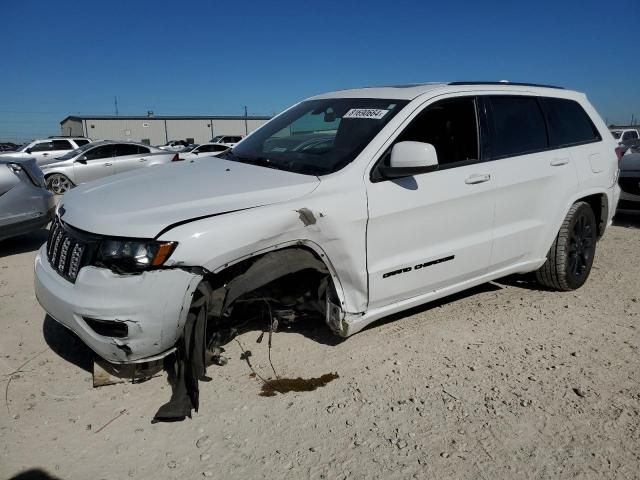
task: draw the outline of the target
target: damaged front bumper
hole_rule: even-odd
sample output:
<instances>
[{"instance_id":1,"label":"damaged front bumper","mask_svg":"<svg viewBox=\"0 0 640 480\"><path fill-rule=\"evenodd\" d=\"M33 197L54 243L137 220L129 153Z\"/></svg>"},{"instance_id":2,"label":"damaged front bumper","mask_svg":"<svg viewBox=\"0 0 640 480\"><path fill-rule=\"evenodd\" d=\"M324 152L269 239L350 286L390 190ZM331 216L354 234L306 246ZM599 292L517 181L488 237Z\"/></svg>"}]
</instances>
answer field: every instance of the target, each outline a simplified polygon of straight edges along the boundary
<instances>
[{"instance_id":1,"label":"damaged front bumper","mask_svg":"<svg viewBox=\"0 0 640 480\"><path fill-rule=\"evenodd\" d=\"M145 272L137 275L119 275L107 269L88 266L80 271L75 284L64 279L51 267L46 256L46 247L42 246L35 260L35 291L38 301L49 315L76 334L99 356L112 363L134 363L156 360L172 352L184 326L192 295L202 276L180 269L168 269Z\"/></svg>"}]
</instances>

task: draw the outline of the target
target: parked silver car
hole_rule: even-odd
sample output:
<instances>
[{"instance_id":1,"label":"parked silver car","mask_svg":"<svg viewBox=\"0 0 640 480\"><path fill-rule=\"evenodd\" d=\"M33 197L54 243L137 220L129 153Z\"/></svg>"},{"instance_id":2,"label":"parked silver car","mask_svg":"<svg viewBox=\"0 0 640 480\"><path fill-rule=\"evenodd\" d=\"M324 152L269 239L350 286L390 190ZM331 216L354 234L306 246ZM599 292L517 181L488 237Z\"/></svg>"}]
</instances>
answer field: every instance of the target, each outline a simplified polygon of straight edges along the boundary
<instances>
[{"instance_id":1,"label":"parked silver car","mask_svg":"<svg viewBox=\"0 0 640 480\"><path fill-rule=\"evenodd\" d=\"M640 153L633 153L638 150L631 150L632 153L622 156L620 166L619 185L621 189L621 193L620 200L617 207L619 211L627 211L640 212Z\"/></svg>"},{"instance_id":2,"label":"parked silver car","mask_svg":"<svg viewBox=\"0 0 640 480\"><path fill-rule=\"evenodd\" d=\"M62 194L79 184L112 175L144 167L164 164L174 161L178 161L178 154L139 143L129 142L101 141L89 144L72 151L45 164L41 165L46 181L47 188L56 194Z\"/></svg>"},{"instance_id":3,"label":"parked silver car","mask_svg":"<svg viewBox=\"0 0 640 480\"><path fill-rule=\"evenodd\" d=\"M45 183L44 176L33 158L23 158L7 156L1 156L0 161L0 240L25 233L45 226L52 217L55 205L53 195L45 189Z\"/></svg>"}]
</instances>

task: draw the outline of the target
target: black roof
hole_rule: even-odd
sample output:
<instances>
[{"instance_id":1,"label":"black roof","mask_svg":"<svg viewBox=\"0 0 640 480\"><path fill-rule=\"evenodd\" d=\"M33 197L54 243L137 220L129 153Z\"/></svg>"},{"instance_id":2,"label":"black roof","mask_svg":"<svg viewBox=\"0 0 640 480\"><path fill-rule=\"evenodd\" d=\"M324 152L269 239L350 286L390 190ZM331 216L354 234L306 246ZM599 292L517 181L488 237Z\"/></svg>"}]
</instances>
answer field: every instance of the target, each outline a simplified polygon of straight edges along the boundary
<instances>
[{"instance_id":1,"label":"black roof","mask_svg":"<svg viewBox=\"0 0 640 480\"><path fill-rule=\"evenodd\" d=\"M505 81L457 81L455 82L449 82L448 85L508 85L523 86L538 87L558 89L564 89L564 87L550 85L530 83L513 82Z\"/></svg>"},{"instance_id":2,"label":"black roof","mask_svg":"<svg viewBox=\"0 0 640 480\"><path fill-rule=\"evenodd\" d=\"M104 115L69 115L59 123L62 124L69 120L74 120L78 121L87 120L246 120L270 120L272 116L225 116L213 115L209 116L205 115L183 116L179 115L162 115L148 116L144 115L138 116L126 116Z\"/></svg>"}]
</instances>

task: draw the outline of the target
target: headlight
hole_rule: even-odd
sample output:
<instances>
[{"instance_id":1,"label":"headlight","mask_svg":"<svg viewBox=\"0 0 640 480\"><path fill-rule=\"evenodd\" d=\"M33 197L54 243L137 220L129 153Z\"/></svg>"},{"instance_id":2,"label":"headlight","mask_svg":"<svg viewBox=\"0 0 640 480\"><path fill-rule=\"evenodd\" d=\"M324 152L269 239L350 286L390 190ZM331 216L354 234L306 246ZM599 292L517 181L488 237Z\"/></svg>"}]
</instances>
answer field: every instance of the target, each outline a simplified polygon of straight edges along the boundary
<instances>
[{"instance_id":1,"label":"headlight","mask_svg":"<svg viewBox=\"0 0 640 480\"><path fill-rule=\"evenodd\" d=\"M177 242L161 242L153 240L140 240L126 239L120 240L110 239L101 241L96 258L95 265L108 268L120 273L134 273L159 267L163 265L177 246Z\"/></svg>"}]
</instances>

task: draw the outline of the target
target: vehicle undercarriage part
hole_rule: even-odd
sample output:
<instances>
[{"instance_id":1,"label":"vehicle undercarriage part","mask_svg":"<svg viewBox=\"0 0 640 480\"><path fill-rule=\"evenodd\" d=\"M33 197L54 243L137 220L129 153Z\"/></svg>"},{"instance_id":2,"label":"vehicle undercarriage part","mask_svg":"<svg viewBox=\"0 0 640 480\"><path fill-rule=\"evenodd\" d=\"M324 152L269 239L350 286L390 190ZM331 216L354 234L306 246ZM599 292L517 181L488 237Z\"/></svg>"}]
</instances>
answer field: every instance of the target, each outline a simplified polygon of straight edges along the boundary
<instances>
[{"instance_id":1,"label":"vehicle undercarriage part","mask_svg":"<svg viewBox=\"0 0 640 480\"><path fill-rule=\"evenodd\" d=\"M220 360L223 346L244 330L250 330L251 324L264 319L264 308L268 309L270 322L275 320L284 326L302 318L320 317L339 322L344 312L336 305L337 297L327 266L310 250L303 247L289 247L246 260L234 265L219 273L206 276L196 289L188 312L183 334L178 342L175 355L168 357L165 366L168 371L172 392L171 400L161 407L154 417L154 421L172 421L191 417L191 410L199 411L199 390L198 381L210 381L206 374L206 366L211 363L226 363Z\"/></svg>"}]
</instances>

